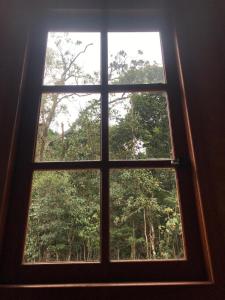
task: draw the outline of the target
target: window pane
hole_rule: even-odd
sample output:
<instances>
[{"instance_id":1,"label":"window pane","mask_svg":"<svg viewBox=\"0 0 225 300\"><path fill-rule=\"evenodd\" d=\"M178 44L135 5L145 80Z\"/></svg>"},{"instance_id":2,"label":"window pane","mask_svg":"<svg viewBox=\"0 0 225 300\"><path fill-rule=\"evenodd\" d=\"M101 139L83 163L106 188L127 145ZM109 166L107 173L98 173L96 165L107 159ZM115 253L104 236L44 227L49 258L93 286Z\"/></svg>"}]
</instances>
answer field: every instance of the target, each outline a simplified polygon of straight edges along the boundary
<instances>
[{"instance_id":1,"label":"window pane","mask_svg":"<svg viewBox=\"0 0 225 300\"><path fill-rule=\"evenodd\" d=\"M25 262L45 262L68 261L99 261L100 257L99 246L100 206L100 172L96 170L80 170L78 171L38 171L34 173L32 186L31 205L29 211L29 216L24 259Z\"/></svg>"},{"instance_id":2,"label":"window pane","mask_svg":"<svg viewBox=\"0 0 225 300\"><path fill-rule=\"evenodd\" d=\"M178 200L177 197L175 171L167 169L125 169L123 170L112 170L110 174L110 195L111 203L110 207L111 219L110 242L111 247L110 252L111 260L143 260L166 259L178 259L184 257L182 234L182 230Z\"/></svg>"},{"instance_id":3,"label":"window pane","mask_svg":"<svg viewBox=\"0 0 225 300\"><path fill-rule=\"evenodd\" d=\"M110 84L140 84L161 83L165 83L163 63L159 32L110 32L108 35L108 55L109 65L108 69L109 81Z\"/></svg>"},{"instance_id":4,"label":"window pane","mask_svg":"<svg viewBox=\"0 0 225 300\"><path fill-rule=\"evenodd\" d=\"M71 85L94 84L99 84L100 80L100 33L92 32L91 33L85 32L49 32L48 37L45 65L44 82L45 85Z\"/></svg>"},{"instance_id":5,"label":"window pane","mask_svg":"<svg viewBox=\"0 0 225 300\"><path fill-rule=\"evenodd\" d=\"M172 155L172 151L170 133L166 96L162 93L155 93L144 92L140 93L117 93L109 95L109 139L110 159L115 160L133 160L142 159L165 158L170 158Z\"/></svg>"},{"instance_id":6,"label":"window pane","mask_svg":"<svg viewBox=\"0 0 225 300\"><path fill-rule=\"evenodd\" d=\"M37 140L35 161L62 161L85 160L99 160L100 156L100 94L43 94L41 101Z\"/></svg>"}]
</instances>

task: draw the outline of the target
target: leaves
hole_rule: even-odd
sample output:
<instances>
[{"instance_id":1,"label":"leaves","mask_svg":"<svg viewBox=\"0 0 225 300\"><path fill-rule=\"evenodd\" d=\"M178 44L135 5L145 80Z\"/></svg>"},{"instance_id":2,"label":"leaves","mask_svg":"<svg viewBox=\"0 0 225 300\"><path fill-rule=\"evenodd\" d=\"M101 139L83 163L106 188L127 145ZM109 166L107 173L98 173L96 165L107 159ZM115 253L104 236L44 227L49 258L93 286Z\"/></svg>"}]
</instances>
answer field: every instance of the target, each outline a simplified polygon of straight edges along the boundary
<instances>
[{"instance_id":1,"label":"leaves","mask_svg":"<svg viewBox=\"0 0 225 300\"><path fill-rule=\"evenodd\" d=\"M29 262L48 261L94 261L100 259L100 177L99 172L94 170L66 171L39 171L34 174L32 186L31 204L29 212L28 229L26 241L25 260ZM182 230L176 190L176 181L174 172L169 169L118 169L110 171L110 249L111 259L161 259L178 258L183 256ZM171 154L171 146L166 98L161 94L144 93L139 93L116 95L110 100L110 114L111 122L109 127L110 159L123 159L132 160L158 158L169 158ZM76 119L71 123L68 130L56 131L53 125L59 112L69 114L69 102L64 102L59 94L44 96L41 106L37 150L40 160L55 160L59 158L63 161L86 160L100 160L100 123L101 119L100 100L96 97L92 97L85 106L80 109ZM79 52L71 54L72 49L77 47L88 50L80 40L72 41L68 35L59 35L56 40L56 49L49 49L47 54L48 68L45 76L52 76L59 84L65 84L68 77L75 76L77 81L83 72L76 60L72 61ZM114 84L133 83L162 82L163 68L155 63L151 65L141 58L142 54L141 48L138 52L140 59L126 63L127 54L122 50L117 54L110 66L110 79ZM86 74L84 80L96 82L98 74ZM63 68L65 72L58 78L57 72Z\"/></svg>"}]
</instances>

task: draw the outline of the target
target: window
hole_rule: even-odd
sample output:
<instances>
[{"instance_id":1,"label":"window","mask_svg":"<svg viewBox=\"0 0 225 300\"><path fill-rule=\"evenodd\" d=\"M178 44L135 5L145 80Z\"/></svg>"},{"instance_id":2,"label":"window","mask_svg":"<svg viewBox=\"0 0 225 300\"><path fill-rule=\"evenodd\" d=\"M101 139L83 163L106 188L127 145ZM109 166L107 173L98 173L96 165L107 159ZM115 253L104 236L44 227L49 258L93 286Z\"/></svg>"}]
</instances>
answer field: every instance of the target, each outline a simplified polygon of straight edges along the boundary
<instances>
[{"instance_id":1,"label":"window","mask_svg":"<svg viewBox=\"0 0 225 300\"><path fill-rule=\"evenodd\" d=\"M176 55L171 28L157 16L137 15L131 26L129 19L134 16L125 16L117 13L105 17L94 15L85 16L84 14L66 17L55 13L31 32L22 108L22 114L15 171L8 223L8 228L16 233L14 240L6 233L5 260L2 271L6 282L54 283L61 282L106 282L167 281L202 280L206 278L194 198L179 88L179 79L176 67Z\"/></svg>"}]
</instances>

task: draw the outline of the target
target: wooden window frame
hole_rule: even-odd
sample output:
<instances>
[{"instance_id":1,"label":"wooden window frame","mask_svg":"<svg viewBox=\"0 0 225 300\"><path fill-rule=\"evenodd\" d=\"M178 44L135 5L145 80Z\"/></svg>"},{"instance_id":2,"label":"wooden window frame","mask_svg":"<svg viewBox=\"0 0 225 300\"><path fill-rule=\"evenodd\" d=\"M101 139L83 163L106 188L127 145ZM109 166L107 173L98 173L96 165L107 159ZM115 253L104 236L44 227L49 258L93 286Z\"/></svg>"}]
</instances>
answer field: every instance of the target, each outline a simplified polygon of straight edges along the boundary
<instances>
[{"instance_id":1,"label":"wooden window frame","mask_svg":"<svg viewBox=\"0 0 225 300\"><path fill-rule=\"evenodd\" d=\"M53 30L69 31L74 29L74 16L63 18L58 23L57 13L42 20L42 25L35 25L31 32L27 52L22 95L21 115L15 169L9 206L3 251L4 260L1 267L2 283L40 283L72 283L147 282L171 282L194 281L207 281L209 278L202 248L202 244L193 185L191 168L181 100L180 81L177 63L177 53L172 26L164 17L151 17L146 17L141 25L142 31L144 24L147 31L159 31L161 36L165 70L167 82L164 84L108 85L107 76L107 33L110 29L109 17L101 16L99 25L95 23L94 31L101 26L101 75L102 81L101 85L87 86L42 86L42 82L47 36L47 32ZM105 203L101 205L101 240L101 263L48 263L22 264L28 214L29 200L33 170L59 170L98 169L102 172L101 197ZM170 168L175 169L178 181L186 259L170 260L115 262L109 262L109 168ZM49 92L86 92L101 93L102 105L102 159L98 161L60 162L33 162L37 126L37 122L41 94ZM174 159L162 160L130 161L108 161L108 92L129 91L143 92L162 91L167 93L174 154ZM118 19L114 31L122 31L123 26ZM134 23L134 27L128 25L123 31L138 29ZM80 30L86 27L78 21L76 29L81 26ZM14 238L10 239L10 232L14 232ZM96 15L92 18L96 21ZM15 199L24 199L19 201Z\"/></svg>"}]
</instances>

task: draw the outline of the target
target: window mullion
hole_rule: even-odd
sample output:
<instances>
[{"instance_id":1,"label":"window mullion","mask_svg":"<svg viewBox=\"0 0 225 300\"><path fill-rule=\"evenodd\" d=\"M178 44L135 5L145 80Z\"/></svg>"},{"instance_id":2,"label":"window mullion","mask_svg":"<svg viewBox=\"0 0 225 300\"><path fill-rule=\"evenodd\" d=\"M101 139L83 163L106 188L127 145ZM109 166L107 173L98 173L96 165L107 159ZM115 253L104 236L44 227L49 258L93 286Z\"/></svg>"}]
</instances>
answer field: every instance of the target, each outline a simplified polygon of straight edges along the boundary
<instances>
[{"instance_id":1,"label":"window mullion","mask_svg":"<svg viewBox=\"0 0 225 300\"><path fill-rule=\"evenodd\" d=\"M71 162L73 161L65 162L66 161L58 162L36 162L31 164L32 170L59 170L88 169L104 169L104 167L111 168L179 168L180 164L179 160L163 159L153 159L151 160L116 160L108 161L106 167L104 161L77 161Z\"/></svg>"},{"instance_id":2,"label":"window mullion","mask_svg":"<svg viewBox=\"0 0 225 300\"><path fill-rule=\"evenodd\" d=\"M101 128L101 151L103 166L102 170L101 187L101 260L103 264L107 264L109 261L109 174L108 163L109 155L108 138L109 140L108 133L108 73L108 58L107 31L103 30L101 34L101 105L101 117L102 121Z\"/></svg>"},{"instance_id":3,"label":"window mullion","mask_svg":"<svg viewBox=\"0 0 225 300\"><path fill-rule=\"evenodd\" d=\"M114 92L158 92L163 91L161 92L167 91L167 84L163 83L157 83L159 84L154 83L152 84L117 84L109 85L108 90L113 93Z\"/></svg>"},{"instance_id":4,"label":"window mullion","mask_svg":"<svg viewBox=\"0 0 225 300\"><path fill-rule=\"evenodd\" d=\"M42 92L45 93L99 93L101 90L101 86L99 85L51 85L44 85L42 88Z\"/></svg>"}]
</instances>

